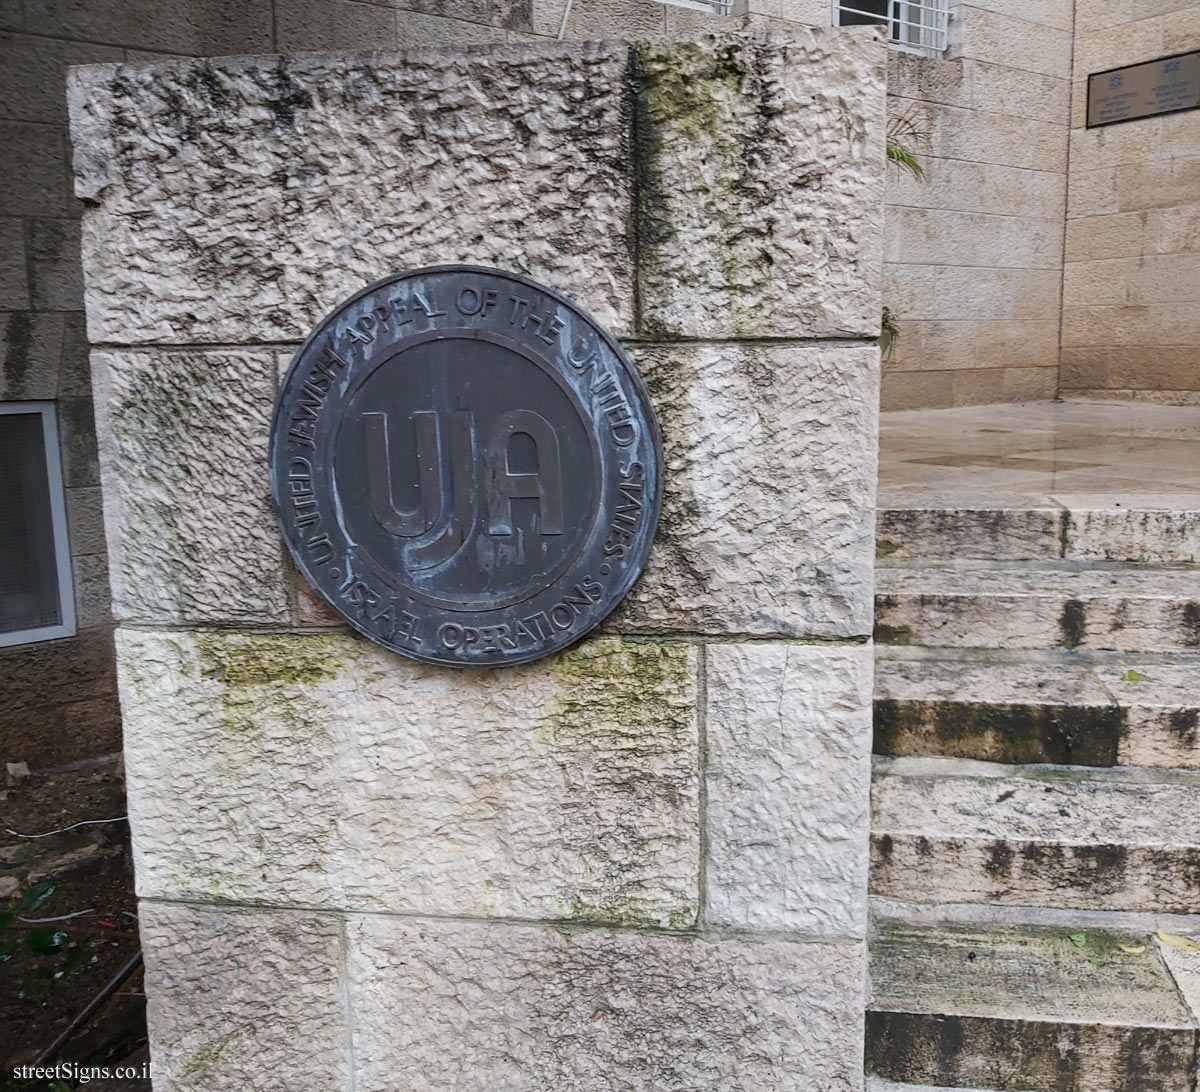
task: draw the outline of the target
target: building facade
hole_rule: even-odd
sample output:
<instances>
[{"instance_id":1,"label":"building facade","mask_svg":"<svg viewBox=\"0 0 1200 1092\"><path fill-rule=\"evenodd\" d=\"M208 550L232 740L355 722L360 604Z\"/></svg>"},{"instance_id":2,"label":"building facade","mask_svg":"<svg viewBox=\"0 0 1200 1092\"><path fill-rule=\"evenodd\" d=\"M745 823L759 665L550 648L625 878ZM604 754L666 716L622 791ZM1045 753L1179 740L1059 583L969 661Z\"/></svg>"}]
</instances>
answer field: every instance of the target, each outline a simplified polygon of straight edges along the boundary
<instances>
[{"instance_id":1,"label":"building facade","mask_svg":"<svg viewBox=\"0 0 1200 1092\"><path fill-rule=\"evenodd\" d=\"M887 172L883 298L900 331L883 369L882 409L1035 401L1061 395L1200 402L1197 297L1200 287L1200 112L1186 112L1102 128L1086 128L1087 76L1107 69L1200 49L1200 4L1192 0L934 0L924 4L806 0L734 0L730 5L649 0L362 0L107 0L81 5L54 0L0 0L0 136L8 153L0 196L0 426L11 424L3 451L10 467L6 519L25 536L11 544L0 630L0 730L8 762L19 771L57 769L120 751L120 720L112 664L111 613L79 257L81 204L72 193L64 77L68 65L223 55L404 49L415 46L700 34L715 29L786 30L790 27L878 23L894 42L888 73L890 111L924 166L921 178L896 167Z\"/></svg>"}]
</instances>

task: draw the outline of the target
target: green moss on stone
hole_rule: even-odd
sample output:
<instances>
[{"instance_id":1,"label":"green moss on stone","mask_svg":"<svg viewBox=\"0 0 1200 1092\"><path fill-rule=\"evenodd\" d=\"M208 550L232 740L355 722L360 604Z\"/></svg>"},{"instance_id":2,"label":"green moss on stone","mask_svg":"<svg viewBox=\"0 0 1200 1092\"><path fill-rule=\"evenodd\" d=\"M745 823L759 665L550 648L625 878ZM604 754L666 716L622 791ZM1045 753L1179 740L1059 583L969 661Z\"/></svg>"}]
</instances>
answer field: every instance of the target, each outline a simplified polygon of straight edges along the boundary
<instances>
[{"instance_id":1,"label":"green moss on stone","mask_svg":"<svg viewBox=\"0 0 1200 1092\"><path fill-rule=\"evenodd\" d=\"M687 744L695 711L696 651L685 643L635 643L612 637L600 637L575 646L559 656L555 664L562 685L559 700L560 712L548 721L556 740L572 737L614 737L645 747L645 753L658 753Z\"/></svg>"},{"instance_id":2,"label":"green moss on stone","mask_svg":"<svg viewBox=\"0 0 1200 1092\"><path fill-rule=\"evenodd\" d=\"M769 128L776 109L771 102L771 82L767 69L768 45L739 38L722 44L682 42L637 42L631 49L630 80L634 102L635 140L636 219L641 265L653 269L655 249L678 246L676 222L716 216L729 227L729 236L721 241L718 259L727 289L735 335L753 334L762 316L757 302L771 281L773 259L770 219L761 215L764 176L769 169ZM705 191L677 194L669 176L680 147L704 147L708 165ZM673 336L680 332L645 318L647 336ZM700 196L705 198L702 208L693 207Z\"/></svg>"},{"instance_id":3,"label":"green moss on stone","mask_svg":"<svg viewBox=\"0 0 1200 1092\"><path fill-rule=\"evenodd\" d=\"M240 633L235 636L220 634L200 634L197 643L206 662L206 673L220 679L226 686L238 688L281 683L307 685L337 677L337 654L339 650L339 637L332 635L254 634Z\"/></svg>"},{"instance_id":4,"label":"green moss on stone","mask_svg":"<svg viewBox=\"0 0 1200 1092\"><path fill-rule=\"evenodd\" d=\"M256 1034L256 1027L252 1026L232 1031L205 1045L182 1061L179 1072L180 1078L187 1078L203 1070L211 1068L231 1045L244 1035L248 1034L252 1036Z\"/></svg>"},{"instance_id":5,"label":"green moss on stone","mask_svg":"<svg viewBox=\"0 0 1200 1092\"><path fill-rule=\"evenodd\" d=\"M568 784L575 787L564 803L564 833L575 842L569 847L585 867L587 876L562 895L567 917L573 921L686 929L694 925L698 908L690 897L681 905L664 907L661 890L651 878L660 873L661 834L647 834L637 822L641 801L652 807L679 805L695 792L697 668L697 650L683 642L631 642L615 637L599 637L572 648L554 661L560 684L554 705L543 721L539 737L560 758ZM610 817L599 830L588 820L600 782L606 782L605 797L616 791L629 796L629 816ZM690 827L678 833L683 839L698 836Z\"/></svg>"}]
</instances>

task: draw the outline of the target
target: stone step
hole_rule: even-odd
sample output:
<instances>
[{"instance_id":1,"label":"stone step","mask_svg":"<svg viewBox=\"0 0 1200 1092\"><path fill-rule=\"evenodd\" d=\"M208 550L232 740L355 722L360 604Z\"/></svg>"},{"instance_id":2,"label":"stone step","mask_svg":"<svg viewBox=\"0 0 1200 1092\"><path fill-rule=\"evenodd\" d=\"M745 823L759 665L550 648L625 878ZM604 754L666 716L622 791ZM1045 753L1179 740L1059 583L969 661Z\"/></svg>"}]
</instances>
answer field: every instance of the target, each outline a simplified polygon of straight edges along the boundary
<instances>
[{"instance_id":1,"label":"stone step","mask_svg":"<svg viewBox=\"0 0 1200 1092\"><path fill-rule=\"evenodd\" d=\"M1159 942L1147 935L1030 927L1017 929L956 924L918 925L886 919L874 921L870 943L871 1000L866 1017L866 1068L871 1092L911 1092L986 1089L996 1092L1194 1092L1197 1025L1187 983L1177 981Z\"/></svg>"},{"instance_id":2,"label":"stone step","mask_svg":"<svg viewBox=\"0 0 1200 1092\"><path fill-rule=\"evenodd\" d=\"M1193 494L1121 498L1057 495L1038 503L1028 498L929 496L904 499L883 494L877 520L877 556L884 560L914 559L1056 560L1167 563L1200 563L1200 499Z\"/></svg>"},{"instance_id":3,"label":"stone step","mask_svg":"<svg viewBox=\"0 0 1200 1092\"><path fill-rule=\"evenodd\" d=\"M891 645L1024 649L1078 648L1142 652L1200 650L1200 570L1097 567L1081 568L980 565L879 569L876 573L876 642Z\"/></svg>"},{"instance_id":4,"label":"stone step","mask_svg":"<svg viewBox=\"0 0 1200 1092\"><path fill-rule=\"evenodd\" d=\"M879 758L875 759L872 793L871 893L910 904L959 903L1191 914L1200 906L1200 773L1185 771L1008 766L950 758Z\"/></svg>"},{"instance_id":5,"label":"stone step","mask_svg":"<svg viewBox=\"0 0 1200 1092\"><path fill-rule=\"evenodd\" d=\"M1002 659L993 651L879 648L875 662L874 749L877 754L900 756L945 756L1004 763L1200 768L1200 654L1152 655L1030 651Z\"/></svg>"},{"instance_id":6,"label":"stone step","mask_svg":"<svg viewBox=\"0 0 1200 1092\"><path fill-rule=\"evenodd\" d=\"M925 1085L915 1085L908 1083L890 1081L867 1075L864 1087L864 1092L991 1092L991 1090L967 1089L955 1089ZM1022 1090L1022 1092L1040 1092L1040 1090Z\"/></svg>"}]
</instances>

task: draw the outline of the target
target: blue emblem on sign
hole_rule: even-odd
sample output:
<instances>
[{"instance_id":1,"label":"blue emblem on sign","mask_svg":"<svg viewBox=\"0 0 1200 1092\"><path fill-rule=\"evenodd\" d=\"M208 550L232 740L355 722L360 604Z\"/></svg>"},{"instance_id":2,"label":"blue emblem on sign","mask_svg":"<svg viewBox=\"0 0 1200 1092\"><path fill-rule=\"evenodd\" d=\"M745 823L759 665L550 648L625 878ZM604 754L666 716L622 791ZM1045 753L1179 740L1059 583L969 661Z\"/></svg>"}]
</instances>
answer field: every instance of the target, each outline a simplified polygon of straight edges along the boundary
<instances>
[{"instance_id":1,"label":"blue emblem on sign","mask_svg":"<svg viewBox=\"0 0 1200 1092\"><path fill-rule=\"evenodd\" d=\"M1118 74L1110 77L1109 83L1110 89L1116 89L1121 87L1123 83L1123 77Z\"/></svg>"}]
</instances>

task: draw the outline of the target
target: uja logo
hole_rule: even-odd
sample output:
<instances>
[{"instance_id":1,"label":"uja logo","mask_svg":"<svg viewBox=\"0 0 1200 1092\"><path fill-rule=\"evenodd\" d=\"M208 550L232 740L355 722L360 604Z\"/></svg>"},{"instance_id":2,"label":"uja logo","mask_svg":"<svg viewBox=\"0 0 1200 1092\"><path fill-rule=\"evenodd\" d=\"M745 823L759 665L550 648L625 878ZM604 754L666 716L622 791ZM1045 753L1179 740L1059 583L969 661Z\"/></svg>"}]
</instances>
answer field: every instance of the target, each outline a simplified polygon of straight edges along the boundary
<instances>
[{"instance_id":1,"label":"uja logo","mask_svg":"<svg viewBox=\"0 0 1200 1092\"><path fill-rule=\"evenodd\" d=\"M400 538L417 539L406 553L411 567L420 571L447 563L472 540L482 514L487 535L512 536L514 525L512 500L535 499L538 504L538 528L542 536L563 535L562 471L558 440L550 423L534 410L512 409L496 419L482 445L484 498L481 506L478 490L480 452L474 416L470 411L453 411L447 419L434 411L416 411L409 418L416 449L418 501L413 509L396 506L391 453L402 440L385 412L367 412L362 415L369 500L374 518L389 533ZM511 467L511 439L519 433L530 437L536 454L536 470L514 471Z\"/></svg>"}]
</instances>

